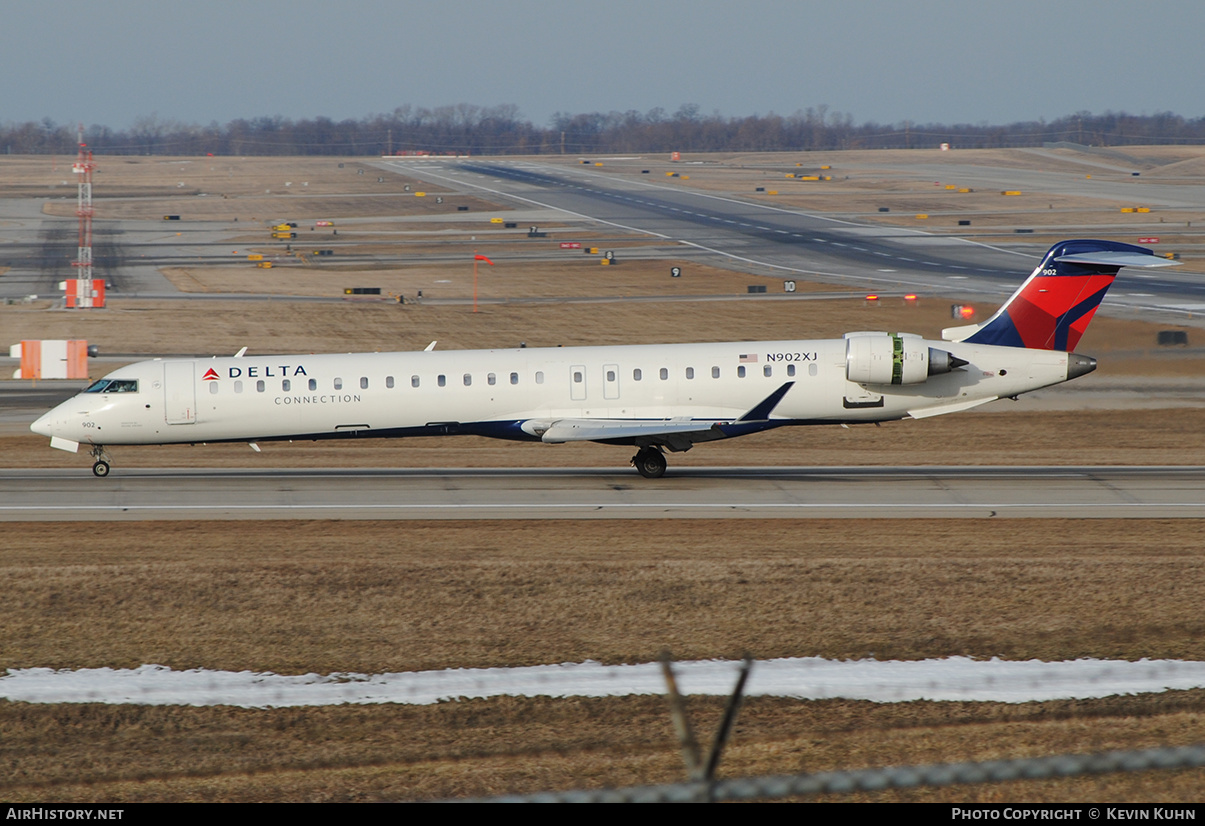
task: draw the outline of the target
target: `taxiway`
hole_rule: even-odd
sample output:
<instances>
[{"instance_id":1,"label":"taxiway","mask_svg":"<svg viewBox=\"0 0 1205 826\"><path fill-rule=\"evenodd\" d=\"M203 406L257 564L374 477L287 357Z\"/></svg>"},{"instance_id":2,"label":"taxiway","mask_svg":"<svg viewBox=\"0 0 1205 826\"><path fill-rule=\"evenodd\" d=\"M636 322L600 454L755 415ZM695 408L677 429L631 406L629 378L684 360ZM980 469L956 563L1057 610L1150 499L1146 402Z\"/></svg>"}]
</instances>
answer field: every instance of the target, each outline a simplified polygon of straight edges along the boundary
<instances>
[{"instance_id":1,"label":"taxiway","mask_svg":"<svg viewBox=\"0 0 1205 826\"><path fill-rule=\"evenodd\" d=\"M461 520L465 519L824 518L1199 518L1205 515L1205 466L1113 467L792 467L672 468L662 480L642 480L633 472L614 469L306 469L234 470L116 469L108 479L94 479L87 470L0 470L0 521L77 521L213 519Z\"/></svg>"}]
</instances>

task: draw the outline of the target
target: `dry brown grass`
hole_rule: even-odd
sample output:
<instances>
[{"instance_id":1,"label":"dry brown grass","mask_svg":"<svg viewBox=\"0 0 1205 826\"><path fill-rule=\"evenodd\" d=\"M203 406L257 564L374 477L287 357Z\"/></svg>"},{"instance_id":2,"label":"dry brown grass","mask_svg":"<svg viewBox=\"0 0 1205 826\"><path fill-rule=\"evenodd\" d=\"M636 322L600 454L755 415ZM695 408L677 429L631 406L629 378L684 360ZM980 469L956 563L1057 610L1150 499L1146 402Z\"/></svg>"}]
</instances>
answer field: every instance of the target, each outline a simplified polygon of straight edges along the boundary
<instances>
[{"instance_id":1,"label":"dry brown grass","mask_svg":"<svg viewBox=\"0 0 1205 826\"><path fill-rule=\"evenodd\" d=\"M876 521L766 521L756 523L629 522L390 523L143 523L113 531L72 524L8 525L1 538L7 597L0 615L4 667L161 664L286 672L381 671L582 660L647 661L666 645L680 658L755 656L922 657L956 654L1056 659L1084 656L1202 658L1202 561L1195 524L1185 520L1017 520L983 531L960 521ZM416 706L262 709L0 704L0 788L7 800L346 800L415 799L676 781L683 774L661 698L567 699L495 698ZM1038 704L805 702L756 697L746 704L723 768L728 776L1185 744L1205 740L1202 691L1166 695ZM862 799L977 800L1185 800L1202 777L1198 771L896 793ZM721 701L695 698L690 706L704 735L713 729Z\"/></svg>"},{"instance_id":2,"label":"dry brown grass","mask_svg":"<svg viewBox=\"0 0 1205 826\"><path fill-rule=\"evenodd\" d=\"M478 293L480 300L493 301L524 298L571 298L641 296L741 295L750 283L765 283L760 279L702 264L678 260L626 262L602 268L599 256L585 257L580 250L568 250L562 263L509 261L498 255L493 266L481 263L478 268ZM167 268L164 273L183 292L240 293L340 296L347 286L379 287L386 296L402 294L412 301L421 289L425 300L473 297L473 271L471 255L459 264L418 262L405 266L382 266L347 268L325 264L304 266L299 262L262 271L247 263L237 267ZM833 287L797 281L797 292L833 292ZM481 254L496 255L487 244L480 244ZM676 265L683 273L675 279L669 271Z\"/></svg>"},{"instance_id":3,"label":"dry brown grass","mask_svg":"<svg viewBox=\"0 0 1205 826\"><path fill-rule=\"evenodd\" d=\"M1205 588L1197 525L1189 520L1012 520L989 529L961 520L875 520L872 530L859 521L565 521L456 523L331 522L135 523L104 527L85 523L6 525L2 556L7 595L0 617L0 668L164 665L294 673L344 671L375 672L579 661L643 662L667 646L682 658L800 656L904 658L957 655L1055 660L1082 657L1205 657L1205 625L1198 610Z\"/></svg>"},{"instance_id":4,"label":"dry brown grass","mask_svg":"<svg viewBox=\"0 0 1205 826\"><path fill-rule=\"evenodd\" d=\"M386 301L236 303L226 300L111 300L106 310L85 314L48 310L45 305L0 305L0 321L8 338L82 338L100 346L102 353L173 353L226 354L247 345L252 353L363 352L421 349L437 338L440 349L510 348L525 340L531 346L633 344L697 341L790 340L839 337L849 330L902 330L937 338L942 328L957 324L950 316L950 303L969 300L980 308L978 320L986 319L996 307L953 293L948 297L924 296L915 304L891 297L870 305L862 298L746 300L739 296L750 277L693 264L685 265L682 279L669 278L670 263L631 263L611 269L585 263L563 270L584 296L618 297L627 291L671 297L732 291L732 301L656 301L481 305L477 314L467 305L400 305ZM1186 361L1179 350L1154 348L1159 329L1188 329L1191 343L1199 335L1190 327L1097 317L1076 350L1101 358L1101 371L1108 370L1110 353L1139 354L1169 365ZM471 266L421 268L411 277L433 281L436 295L471 296ZM524 265L509 265L497 272L479 273L481 296L503 298L512 287L509 272L527 273ZM535 264L531 278L558 292L556 268ZM359 286L368 276L360 273L334 277L329 292L339 293L344 286ZM820 295L834 288L797 281L800 293ZM520 285L518 276L513 286L516 296L536 292ZM641 283L638 273L659 279L655 286ZM194 275L204 285L204 272Z\"/></svg>"},{"instance_id":5,"label":"dry brown grass","mask_svg":"<svg viewBox=\"0 0 1205 826\"><path fill-rule=\"evenodd\" d=\"M470 206L470 213L501 208L472 194L451 194L446 188L374 168L363 159L317 158L149 158L98 156L94 187L99 220L126 219L161 219L164 214L179 214L183 220L259 222L290 220L300 222L369 216L458 215L458 206ZM0 197L45 197L45 214L74 218L76 183L70 167L73 159L60 157L0 158ZM415 197L419 191L428 193L428 197Z\"/></svg>"},{"instance_id":6,"label":"dry brown grass","mask_svg":"<svg viewBox=\"0 0 1205 826\"><path fill-rule=\"evenodd\" d=\"M334 802L429 799L677 782L685 778L662 697L635 697L595 699L501 698L426 705L261 710L119 706L40 706L0 704L5 770L0 773L0 789L8 802L295 801ZM746 700L719 774L728 777L927 763L952 759L995 759L1198 742L1205 738L1202 692L1179 692L1161 696L1012 706L983 703L915 703L884 705L847 701L797 702L762 697ZM1196 770L837 796L831 800L1011 802L1187 802L1197 798L1203 772ZM710 736L722 710L720 699L692 698L689 711L702 736Z\"/></svg>"}]
</instances>

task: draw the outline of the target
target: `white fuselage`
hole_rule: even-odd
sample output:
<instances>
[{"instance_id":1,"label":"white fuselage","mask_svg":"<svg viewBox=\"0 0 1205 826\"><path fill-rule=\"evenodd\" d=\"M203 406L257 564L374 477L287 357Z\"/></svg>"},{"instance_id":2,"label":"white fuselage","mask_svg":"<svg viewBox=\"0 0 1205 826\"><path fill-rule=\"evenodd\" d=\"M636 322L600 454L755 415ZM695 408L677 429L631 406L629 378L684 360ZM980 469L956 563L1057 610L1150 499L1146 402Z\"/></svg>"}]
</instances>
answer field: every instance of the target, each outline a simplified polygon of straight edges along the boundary
<instances>
[{"instance_id":1,"label":"white fuselage","mask_svg":"<svg viewBox=\"0 0 1205 826\"><path fill-rule=\"evenodd\" d=\"M97 445L157 444L360 436L394 436L475 433L503 438L539 439L548 425L562 419L611 421L696 420L724 422L739 419L788 383L793 383L767 416L771 425L882 421L942 414L1059 383L1068 379L1068 353L934 341L923 343L950 353L969 364L911 385L866 384L849 381L846 339L820 340L325 355L153 360L122 367L105 378L134 380L119 386L124 392L84 392L53 409L32 426L33 431L68 441Z\"/></svg>"}]
</instances>

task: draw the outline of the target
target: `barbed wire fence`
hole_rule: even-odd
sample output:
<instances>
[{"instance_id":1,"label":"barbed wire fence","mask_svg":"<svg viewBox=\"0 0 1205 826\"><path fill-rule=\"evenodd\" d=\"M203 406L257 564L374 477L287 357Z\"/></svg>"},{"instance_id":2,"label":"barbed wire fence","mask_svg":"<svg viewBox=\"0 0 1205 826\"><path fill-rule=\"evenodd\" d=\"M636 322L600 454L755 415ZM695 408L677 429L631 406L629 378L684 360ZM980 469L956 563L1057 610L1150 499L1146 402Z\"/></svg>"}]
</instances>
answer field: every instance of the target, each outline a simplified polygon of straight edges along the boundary
<instances>
[{"instance_id":1,"label":"barbed wire fence","mask_svg":"<svg viewBox=\"0 0 1205 826\"><path fill-rule=\"evenodd\" d=\"M451 802L580 803L725 802L768 800L823 794L839 794L1027 780L1051 779L1159 769L1169 770L1205 766L1205 743L1194 746L1087 754L1069 754L1008 760L878 768L808 774L699 781L609 790L584 790L495 797Z\"/></svg>"}]
</instances>

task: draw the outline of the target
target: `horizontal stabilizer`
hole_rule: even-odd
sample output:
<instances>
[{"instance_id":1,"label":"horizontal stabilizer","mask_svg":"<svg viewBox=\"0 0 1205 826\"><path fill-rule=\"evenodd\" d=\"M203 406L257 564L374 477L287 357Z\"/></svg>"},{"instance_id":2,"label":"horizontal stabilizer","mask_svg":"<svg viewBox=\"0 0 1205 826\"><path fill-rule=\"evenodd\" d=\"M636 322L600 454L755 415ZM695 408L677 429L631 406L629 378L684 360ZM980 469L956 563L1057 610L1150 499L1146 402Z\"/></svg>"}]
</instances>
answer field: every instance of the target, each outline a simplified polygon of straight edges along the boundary
<instances>
[{"instance_id":1,"label":"horizontal stabilizer","mask_svg":"<svg viewBox=\"0 0 1205 826\"><path fill-rule=\"evenodd\" d=\"M1102 250L1099 251L1066 255L1055 257L1054 262L1093 265L1098 265L1104 267L1115 267L1150 268L1172 266L1179 266L1181 262L1155 256L1149 253L1138 253L1126 251L1116 251Z\"/></svg>"}]
</instances>

